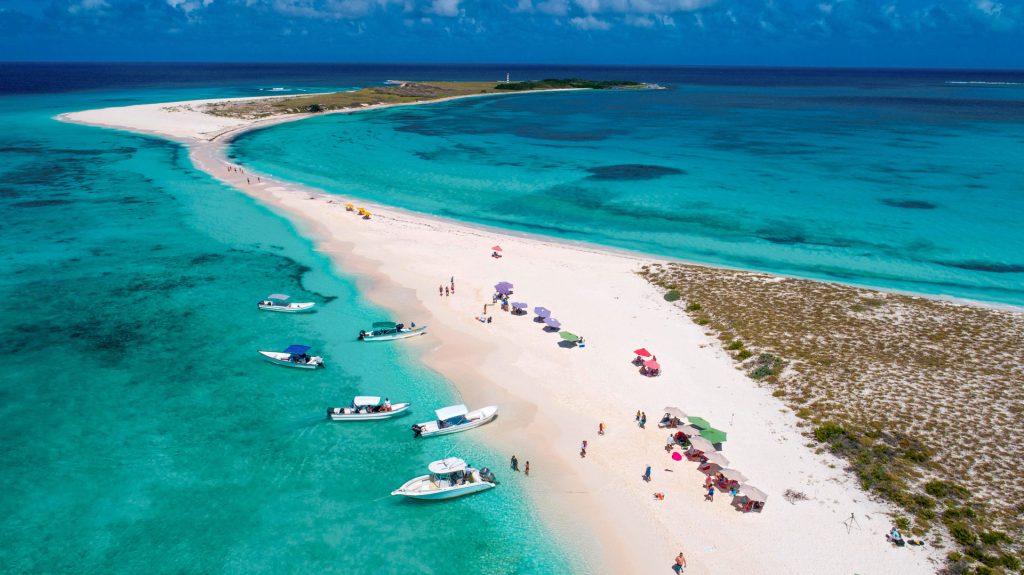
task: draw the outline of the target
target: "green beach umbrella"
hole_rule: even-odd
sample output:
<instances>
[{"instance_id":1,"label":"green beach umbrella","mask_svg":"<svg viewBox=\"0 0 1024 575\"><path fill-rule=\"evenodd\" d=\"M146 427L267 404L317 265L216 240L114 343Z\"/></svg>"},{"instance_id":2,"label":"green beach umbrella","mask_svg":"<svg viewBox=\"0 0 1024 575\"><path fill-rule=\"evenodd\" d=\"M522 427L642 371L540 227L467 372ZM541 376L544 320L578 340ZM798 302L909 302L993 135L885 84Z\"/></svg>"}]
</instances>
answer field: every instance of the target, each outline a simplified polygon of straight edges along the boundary
<instances>
[{"instance_id":1,"label":"green beach umbrella","mask_svg":"<svg viewBox=\"0 0 1024 575\"><path fill-rule=\"evenodd\" d=\"M710 423L706 420L700 417L696 416L690 416L686 419L693 425L700 428L706 429L711 427Z\"/></svg>"},{"instance_id":2,"label":"green beach umbrella","mask_svg":"<svg viewBox=\"0 0 1024 575\"><path fill-rule=\"evenodd\" d=\"M709 427L701 431L700 436L703 437L713 444L725 442L727 437L727 433L717 429Z\"/></svg>"},{"instance_id":3,"label":"green beach umbrella","mask_svg":"<svg viewBox=\"0 0 1024 575\"><path fill-rule=\"evenodd\" d=\"M559 334L562 339L569 342L576 342L580 339L579 336L567 331L561 331Z\"/></svg>"}]
</instances>

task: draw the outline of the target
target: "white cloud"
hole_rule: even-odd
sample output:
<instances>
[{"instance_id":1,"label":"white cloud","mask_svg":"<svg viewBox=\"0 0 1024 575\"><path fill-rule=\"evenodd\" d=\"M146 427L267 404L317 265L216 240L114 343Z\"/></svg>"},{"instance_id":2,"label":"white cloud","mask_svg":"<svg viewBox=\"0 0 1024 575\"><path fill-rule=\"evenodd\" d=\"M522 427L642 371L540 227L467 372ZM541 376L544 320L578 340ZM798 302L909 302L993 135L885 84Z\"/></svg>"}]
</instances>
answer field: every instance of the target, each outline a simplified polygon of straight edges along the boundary
<instances>
[{"instance_id":1,"label":"white cloud","mask_svg":"<svg viewBox=\"0 0 1024 575\"><path fill-rule=\"evenodd\" d=\"M509 9L512 12L522 12L531 13L535 10L532 4L532 0L519 0L517 5Z\"/></svg>"},{"instance_id":2,"label":"white cloud","mask_svg":"<svg viewBox=\"0 0 1024 575\"><path fill-rule=\"evenodd\" d=\"M976 0L974 5L976 9L989 16L997 17L1002 14L1004 7L1002 3L991 0Z\"/></svg>"},{"instance_id":3,"label":"white cloud","mask_svg":"<svg viewBox=\"0 0 1024 575\"><path fill-rule=\"evenodd\" d=\"M536 4L536 9L542 13L554 16L564 16L568 14L570 7L568 0L546 0Z\"/></svg>"},{"instance_id":4,"label":"white cloud","mask_svg":"<svg viewBox=\"0 0 1024 575\"><path fill-rule=\"evenodd\" d=\"M166 3L171 7L180 9L187 14L189 14L200 8L204 8L212 4L214 0L166 0Z\"/></svg>"},{"instance_id":5,"label":"white cloud","mask_svg":"<svg viewBox=\"0 0 1024 575\"><path fill-rule=\"evenodd\" d=\"M627 14L624 18L625 23L630 26L644 28L652 28L655 23L651 17L644 15L639 16L631 14Z\"/></svg>"},{"instance_id":6,"label":"white cloud","mask_svg":"<svg viewBox=\"0 0 1024 575\"><path fill-rule=\"evenodd\" d=\"M431 12L441 16L452 17L458 16L459 12L459 5L462 0L433 0L431 7Z\"/></svg>"},{"instance_id":7,"label":"white cloud","mask_svg":"<svg viewBox=\"0 0 1024 575\"><path fill-rule=\"evenodd\" d=\"M574 17L569 20L570 24L580 30L607 30L611 28L611 25L607 21L599 19L590 14L585 17Z\"/></svg>"}]
</instances>

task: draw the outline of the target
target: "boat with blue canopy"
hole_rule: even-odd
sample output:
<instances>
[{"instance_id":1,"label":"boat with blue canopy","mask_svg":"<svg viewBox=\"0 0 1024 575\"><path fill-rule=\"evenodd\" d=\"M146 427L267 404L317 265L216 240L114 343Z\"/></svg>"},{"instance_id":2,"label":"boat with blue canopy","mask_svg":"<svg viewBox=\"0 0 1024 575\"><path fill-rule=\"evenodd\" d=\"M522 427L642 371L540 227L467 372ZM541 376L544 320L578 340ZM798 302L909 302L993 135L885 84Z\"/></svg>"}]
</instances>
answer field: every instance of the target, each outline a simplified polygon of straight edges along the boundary
<instances>
[{"instance_id":1,"label":"boat with blue canopy","mask_svg":"<svg viewBox=\"0 0 1024 575\"><path fill-rule=\"evenodd\" d=\"M289 302L290 296L283 294L270 294L267 298L257 304L258 310L279 312L286 313L299 313L309 311L315 306L315 302Z\"/></svg>"},{"instance_id":2,"label":"boat with blue canopy","mask_svg":"<svg viewBox=\"0 0 1024 575\"><path fill-rule=\"evenodd\" d=\"M415 322L407 326L401 323L397 323L386 321L374 322L370 330L360 330L358 338L361 341L388 341L407 338L426 334L427 326L416 326Z\"/></svg>"},{"instance_id":3,"label":"boat with blue canopy","mask_svg":"<svg viewBox=\"0 0 1024 575\"><path fill-rule=\"evenodd\" d=\"M298 344L294 344L279 352L258 350L258 353L268 361L275 364L289 367L305 369L314 369L325 367L324 361L322 357L309 355L310 346Z\"/></svg>"},{"instance_id":4,"label":"boat with blue canopy","mask_svg":"<svg viewBox=\"0 0 1024 575\"><path fill-rule=\"evenodd\" d=\"M481 426L491 421L497 416L498 406L490 406L469 412L465 405L459 404L435 410L436 420L412 425L415 437L427 437L461 432Z\"/></svg>"}]
</instances>

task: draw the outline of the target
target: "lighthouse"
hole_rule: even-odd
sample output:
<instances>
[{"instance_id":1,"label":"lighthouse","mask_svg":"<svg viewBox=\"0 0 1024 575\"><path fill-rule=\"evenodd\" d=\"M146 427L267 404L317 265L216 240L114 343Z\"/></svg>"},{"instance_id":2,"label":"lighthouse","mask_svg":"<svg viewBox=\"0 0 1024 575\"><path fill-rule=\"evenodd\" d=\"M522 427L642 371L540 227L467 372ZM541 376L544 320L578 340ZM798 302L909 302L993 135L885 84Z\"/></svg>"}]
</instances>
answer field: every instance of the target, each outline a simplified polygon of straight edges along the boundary
<instances>
[{"instance_id":1,"label":"lighthouse","mask_svg":"<svg viewBox=\"0 0 1024 575\"><path fill-rule=\"evenodd\" d=\"M510 83L510 73L507 72L506 74L506 78L505 82L508 83Z\"/></svg>"}]
</instances>

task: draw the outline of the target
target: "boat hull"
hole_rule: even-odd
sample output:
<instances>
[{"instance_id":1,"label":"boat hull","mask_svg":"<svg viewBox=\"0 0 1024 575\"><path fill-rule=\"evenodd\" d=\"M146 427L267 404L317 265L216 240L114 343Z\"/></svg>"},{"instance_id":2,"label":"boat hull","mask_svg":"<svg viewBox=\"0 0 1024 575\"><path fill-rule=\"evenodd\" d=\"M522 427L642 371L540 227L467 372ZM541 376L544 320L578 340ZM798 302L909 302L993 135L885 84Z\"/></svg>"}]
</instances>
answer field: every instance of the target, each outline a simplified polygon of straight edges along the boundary
<instances>
[{"instance_id":1,"label":"boat hull","mask_svg":"<svg viewBox=\"0 0 1024 575\"><path fill-rule=\"evenodd\" d=\"M315 306L315 302L307 302L305 303L299 303L289 304L285 306L269 306L261 304L258 304L258 310L285 313L300 313L312 311Z\"/></svg>"},{"instance_id":2,"label":"boat hull","mask_svg":"<svg viewBox=\"0 0 1024 575\"><path fill-rule=\"evenodd\" d=\"M416 425L422 430L416 435L420 437L430 437L451 434L470 430L484 425L492 421L496 418L498 409L497 406L490 406L467 414L468 422L443 428L437 428L437 421L421 423Z\"/></svg>"},{"instance_id":3,"label":"boat hull","mask_svg":"<svg viewBox=\"0 0 1024 575\"><path fill-rule=\"evenodd\" d=\"M448 487L442 487L434 489L418 489L429 481L429 476L422 476L411 480L398 489L391 492L392 496L402 496L418 500L446 500L473 494L488 490L496 486L493 482L478 481L461 485Z\"/></svg>"},{"instance_id":4,"label":"boat hull","mask_svg":"<svg viewBox=\"0 0 1024 575\"><path fill-rule=\"evenodd\" d=\"M397 403L392 405L392 410L390 411L371 413L355 413L349 414L328 412L328 417L333 421L361 421L380 420L392 418L407 413L412 403Z\"/></svg>"},{"instance_id":5,"label":"boat hull","mask_svg":"<svg viewBox=\"0 0 1024 575\"><path fill-rule=\"evenodd\" d=\"M322 358L314 357L316 361L308 363L298 363L289 360L290 355L279 352L258 351L265 361L278 365L292 368L313 370L324 367Z\"/></svg>"},{"instance_id":6,"label":"boat hull","mask_svg":"<svg viewBox=\"0 0 1024 575\"><path fill-rule=\"evenodd\" d=\"M426 334L427 326L419 326L419 327L395 333L387 334L376 336L365 334L360 337L360 341L391 341L409 338Z\"/></svg>"}]
</instances>

